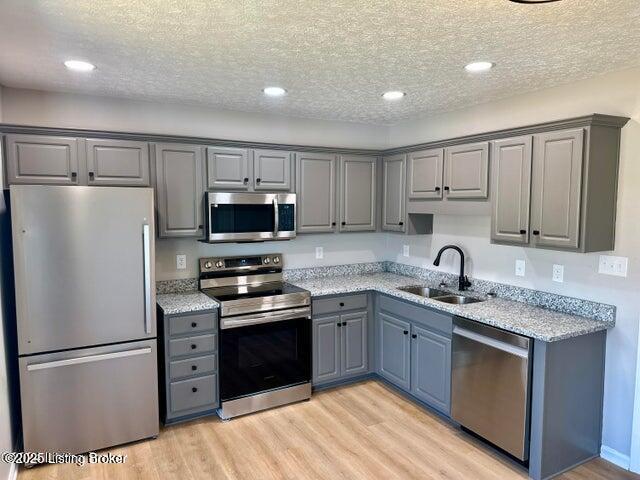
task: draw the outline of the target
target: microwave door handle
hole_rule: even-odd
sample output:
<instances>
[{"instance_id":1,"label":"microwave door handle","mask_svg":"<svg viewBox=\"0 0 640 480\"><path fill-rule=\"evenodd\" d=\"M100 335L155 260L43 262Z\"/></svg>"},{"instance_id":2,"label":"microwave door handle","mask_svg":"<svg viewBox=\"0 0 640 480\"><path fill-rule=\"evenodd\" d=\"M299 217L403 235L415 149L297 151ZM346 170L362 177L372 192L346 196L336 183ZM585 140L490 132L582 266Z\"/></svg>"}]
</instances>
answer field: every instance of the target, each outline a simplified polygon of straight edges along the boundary
<instances>
[{"instance_id":1,"label":"microwave door handle","mask_svg":"<svg viewBox=\"0 0 640 480\"><path fill-rule=\"evenodd\" d=\"M273 233L275 237L276 236L279 230L279 208L278 201L276 197L274 197L272 201L273 202L274 220L274 229Z\"/></svg>"}]
</instances>

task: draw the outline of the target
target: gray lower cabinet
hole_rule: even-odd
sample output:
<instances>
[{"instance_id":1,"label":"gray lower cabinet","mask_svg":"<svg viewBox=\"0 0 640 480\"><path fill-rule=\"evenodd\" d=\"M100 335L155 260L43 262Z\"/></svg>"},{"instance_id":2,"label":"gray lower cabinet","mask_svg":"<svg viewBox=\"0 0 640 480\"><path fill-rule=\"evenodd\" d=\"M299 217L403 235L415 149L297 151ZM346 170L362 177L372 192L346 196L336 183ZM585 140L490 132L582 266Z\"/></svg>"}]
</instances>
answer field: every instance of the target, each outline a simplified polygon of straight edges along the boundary
<instances>
[{"instance_id":1,"label":"gray lower cabinet","mask_svg":"<svg viewBox=\"0 0 640 480\"><path fill-rule=\"evenodd\" d=\"M494 141L492 145L492 210L491 239L496 242L504 241L516 244L528 244L530 234L529 225L532 153L532 136L524 136Z\"/></svg>"},{"instance_id":2,"label":"gray lower cabinet","mask_svg":"<svg viewBox=\"0 0 640 480\"><path fill-rule=\"evenodd\" d=\"M160 357L161 413L165 423L173 423L202 415L213 413L219 405L218 376L218 359L217 310L166 316L159 307Z\"/></svg>"},{"instance_id":3,"label":"gray lower cabinet","mask_svg":"<svg viewBox=\"0 0 640 480\"><path fill-rule=\"evenodd\" d=\"M154 145L155 161L157 209L158 234L161 238L176 237L199 237L203 235L203 204L204 178L203 147L196 145L167 143Z\"/></svg>"},{"instance_id":4,"label":"gray lower cabinet","mask_svg":"<svg viewBox=\"0 0 640 480\"><path fill-rule=\"evenodd\" d=\"M377 178L376 174L377 158L360 156L340 156L340 231L374 231L376 227L376 198Z\"/></svg>"},{"instance_id":5,"label":"gray lower cabinet","mask_svg":"<svg viewBox=\"0 0 640 480\"><path fill-rule=\"evenodd\" d=\"M297 224L297 231L301 233L311 233L332 232L336 231L336 194L337 160L335 155L318 153L297 153L296 158L296 173L297 209L298 213Z\"/></svg>"},{"instance_id":6,"label":"gray lower cabinet","mask_svg":"<svg viewBox=\"0 0 640 480\"><path fill-rule=\"evenodd\" d=\"M293 176L292 172L293 168L293 153L279 150L265 150L257 149L253 151L253 166L254 190L259 191L291 191L293 184L292 180Z\"/></svg>"},{"instance_id":7,"label":"gray lower cabinet","mask_svg":"<svg viewBox=\"0 0 640 480\"><path fill-rule=\"evenodd\" d=\"M408 153L407 164L408 171L407 175L408 195L409 199L442 199L442 189L444 162L444 150L440 148Z\"/></svg>"},{"instance_id":8,"label":"gray lower cabinet","mask_svg":"<svg viewBox=\"0 0 640 480\"><path fill-rule=\"evenodd\" d=\"M449 415L450 407L451 379L451 339L413 323L411 330L411 393L422 400Z\"/></svg>"},{"instance_id":9,"label":"gray lower cabinet","mask_svg":"<svg viewBox=\"0 0 640 480\"><path fill-rule=\"evenodd\" d=\"M87 185L120 186L150 186L149 144L145 142L105 139L89 139L85 140L86 144Z\"/></svg>"},{"instance_id":10,"label":"gray lower cabinet","mask_svg":"<svg viewBox=\"0 0 640 480\"><path fill-rule=\"evenodd\" d=\"M404 154L383 158L383 182L382 215L382 230L405 232L406 203L406 191L405 187L406 183L406 159Z\"/></svg>"},{"instance_id":11,"label":"gray lower cabinet","mask_svg":"<svg viewBox=\"0 0 640 480\"><path fill-rule=\"evenodd\" d=\"M444 155L444 194L446 199L453 198L474 198L478 199L487 198L488 194L489 148L488 142L479 142L481 143L458 145L445 148Z\"/></svg>"},{"instance_id":12,"label":"gray lower cabinet","mask_svg":"<svg viewBox=\"0 0 640 480\"><path fill-rule=\"evenodd\" d=\"M385 378L396 385L406 390L410 390L410 363L411 355L409 334L411 329L411 324L410 322L388 314L381 312L378 315L380 328L379 335L379 373Z\"/></svg>"},{"instance_id":13,"label":"gray lower cabinet","mask_svg":"<svg viewBox=\"0 0 640 480\"><path fill-rule=\"evenodd\" d=\"M452 317L448 315L383 295L379 295L376 317L378 330L377 353L377 369L379 374L390 382L445 414L450 414Z\"/></svg>"},{"instance_id":14,"label":"gray lower cabinet","mask_svg":"<svg viewBox=\"0 0 640 480\"><path fill-rule=\"evenodd\" d=\"M42 184L65 185L78 185L82 174L79 170L80 166L79 138L32 135L6 135L7 184Z\"/></svg>"},{"instance_id":15,"label":"gray lower cabinet","mask_svg":"<svg viewBox=\"0 0 640 480\"><path fill-rule=\"evenodd\" d=\"M217 190L250 190L254 179L250 170L250 150L238 148L218 147L207 147L207 185L208 189Z\"/></svg>"},{"instance_id":16,"label":"gray lower cabinet","mask_svg":"<svg viewBox=\"0 0 640 480\"><path fill-rule=\"evenodd\" d=\"M368 326L369 315L367 310L347 311L355 307L366 308L366 294L361 294L335 298L314 300L312 310L313 314L312 325L312 381L315 386L341 379L361 375L369 372L369 341L371 337ZM361 300L365 301L364 305L360 306ZM326 312L330 309L335 312Z\"/></svg>"}]
</instances>

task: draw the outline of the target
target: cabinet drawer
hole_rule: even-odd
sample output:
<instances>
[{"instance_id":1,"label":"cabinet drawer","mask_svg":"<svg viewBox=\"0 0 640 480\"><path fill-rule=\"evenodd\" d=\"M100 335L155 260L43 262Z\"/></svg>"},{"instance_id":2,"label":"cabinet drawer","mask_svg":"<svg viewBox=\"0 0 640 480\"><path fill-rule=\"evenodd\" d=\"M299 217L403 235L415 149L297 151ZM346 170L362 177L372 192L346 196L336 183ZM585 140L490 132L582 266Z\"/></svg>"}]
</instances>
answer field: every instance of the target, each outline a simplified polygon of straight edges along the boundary
<instances>
[{"instance_id":1,"label":"cabinet drawer","mask_svg":"<svg viewBox=\"0 0 640 480\"><path fill-rule=\"evenodd\" d=\"M379 306L380 310L388 312L396 316L399 316L435 330L444 334L450 338L452 333L452 316L449 314L436 312L425 307L416 306L384 295L379 296Z\"/></svg>"},{"instance_id":2,"label":"cabinet drawer","mask_svg":"<svg viewBox=\"0 0 640 480\"><path fill-rule=\"evenodd\" d=\"M217 359L216 355L207 355L207 356L192 358L183 360L171 361L169 367L170 380L173 380L198 375L214 373L217 369Z\"/></svg>"},{"instance_id":3,"label":"cabinet drawer","mask_svg":"<svg viewBox=\"0 0 640 480\"><path fill-rule=\"evenodd\" d=\"M169 352L171 357L183 356L187 355L214 352L216 349L217 341L216 334L212 334L208 335L204 335L171 340L169 342Z\"/></svg>"},{"instance_id":4,"label":"cabinet drawer","mask_svg":"<svg viewBox=\"0 0 640 480\"><path fill-rule=\"evenodd\" d=\"M216 327L216 316L212 314L208 313L207 314L191 315L175 317L169 318L169 331L170 335L175 335L187 333L195 333L208 330L214 330Z\"/></svg>"},{"instance_id":5,"label":"cabinet drawer","mask_svg":"<svg viewBox=\"0 0 640 480\"><path fill-rule=\"evenodd\" d=\"M312 301L312 313L314 316L326 313L337 312L358 309L366 309L367 305L367 295L366 293L360 294L314 300Z\"/></svg>"},{"instance_id":6,"label":"cabinet drawer","mask_svg":"<svg viewBox=\"0 0 640 480\"><path fill-rule=\"evenodd\" d=\"M170 383L170 395L171 411L175 412L194 409L199 407L208 406L215 407L217 396L217 375L210 375L208 376L175 382Z\"/></svg>"}]
</instances>

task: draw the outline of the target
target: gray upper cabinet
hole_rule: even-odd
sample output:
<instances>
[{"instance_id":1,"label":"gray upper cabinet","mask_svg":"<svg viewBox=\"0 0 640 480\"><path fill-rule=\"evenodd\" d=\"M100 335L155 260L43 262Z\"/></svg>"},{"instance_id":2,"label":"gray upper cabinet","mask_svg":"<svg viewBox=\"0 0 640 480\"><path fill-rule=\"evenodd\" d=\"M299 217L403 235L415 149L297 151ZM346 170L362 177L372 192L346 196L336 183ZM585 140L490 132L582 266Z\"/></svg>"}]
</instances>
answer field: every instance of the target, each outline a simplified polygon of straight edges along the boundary
<instances>
[{"instance_id":1,"label":"gray upper cabinet","mask_svg":"<svg viewBox=\"0 0 640 480\"><path fill-rule=\"evenodd\" d=\"M297 231L303 233L334 232L336 225L336 187L337 161L335 155L318 153L297 153L296 158L296 170L297 174L296 187L298 195L297 202L298 217L297 222Z\"/></svg>"},{"instance_id":2,"label":"gray upper cabinet","mask_svg":"<svg viewBox=\"0 0 640 480\"><path fill-rule=\"evenodd\" d=\"M216 190L248 190L252 187L253 180L250 169L250 151L247 149L220 147L207 147L207 185L209 189Z\"/></svg>"},{"instance_id":3,"label":"gray upper cabinet","mask_svg":"<svg viewBox=\"0 0 640 480\"><path fill-rule=\"evenodd\" d=\"M445 198L479 199L488 197L489 146L487 141L473 144L458 145L445 148L444 173L444 192Z\"/></svg>"},{"instance_id":4,"label":"gray upper cabinet","mask_svg":"<svg viewBox=\"0 0 640 480\"><path fill-rule=\"evenodd\" d=\"M415 396L430 404L448 415L450 411L451 369L451 339L414 324L411 331L412 335L411 352L411 393Z\"/></svg>"},{"instance_id":5,"label":"gray upper cabinet","mask_svg":"<svg viewBox=\"0 0 640 480\"><path fill-rule=\"evenodd\" d=\"M528 244L530 234L529 227L532 153L532 136L524 136L494 141L492 145L492 208L491 239L496 242L508 242L518 244Z\"/></svg>"},{"instance_id":6,"label":"gray upper cabinet","mask_svg":"<svg viewBox=\"0 0 640 480\"><path fill-rule=\"evenodd\" d=\"M155 153L156 187L158 220L158 231L160 237L197 237L203 235L203 226L204 158L204 150L201 146L185 144L155 144Z\"/></svg>"},{"instance_id":7,"label":"gray upper cabinet","mask_svg":"<svg viewBox=\"0 0 640 480\"><path fill-rule=\"evenodd\" d=\"M409 153L407 159L408 167L408 197L411 199L442 199L442 188L444 161L444 150L440 148Z\"/></svg>"},{"instance_id":8,"label":"gray upper cabinet","mask_svg":"<svg viewBox=\"0 0 640 480\"><path fill-rule=\"evenodd\" d=\"M150 182L149 165L149 147L147 142L105 139L86 139L87 185L124 186L149 186Z\"/></svg>"},{"instance_id":9,"label":"gray upper cabinet","mask_svg":"<svg viewBox=\"0 0 640 480\"><path fill-rule=\"evenodd\" d=\"M341 323L341 373L343 376L350 375L363 374L368 371L368 347L367 312L357 312L355 313L345 314L340 317Z\"/></svg>"},{"instance_id":10,"label":"gray upper cabinet","mask_svg":"<svg viewBox=\"0 0 640 480\"><path fill-rule=\"evenodd\" d=\"M312 378L314 384L330 381L337 379L342 375L340 362L341 346L339 331L341 321L339 315L332 315L325 317L312 319L313 327L313 343Z\"/></svg>"},{"instance_id":11,"label":"gray upper cabinet","mask_svg":"<svg viewBox=\"0 0 640 480\"><path fill-rule=\"evenodd\" d=\"M379 312L379 373L389 381L406 390L409 390L410 384L410 340L409 333L412 325L408 322L385 313Z\"/></svg>"},{"instance_id":12,"label":"gray upper cabinet","mask_svg":"<svg viewBox=\"0 0 640 480\"><path fill-rule=\"evenodd\" d=\"M582 169L583 161L583 129L561 131L534 135L534 150L532 184L533 197L532 202L531 218L533 245L538 246L568 248L578 248L580 229Z\"/></svg>"},{"instance_id":13,"label":"gray upper cabinet","mask_svg":"<svg viewBox=\"0 0 640 480\"><path fill-rule=\"evenodd\" d=\"M43 184L66 185L77 185L82 174L79 170L80 165L79 158L79 139L66 137L30 135L6 135L7 157L7 184Z\"/></svg>"},{"instance_id":14,"label":"gray upper cabinet","mask_svg":"<svg viewBox=\"0 0 640 480\"><path fill-rule=\"evenodd\" d=\"M258 190L273 191L292 191L292 169L293 163L292 159L293 155L291 152L275 150L254 150L253 153L254 188L257 192Z\"/></svg>"},{"instance_id":15,"label":"gray upper cabinet","mask_svg":"<svg viewBox=\"0 0 640 480\"><path fill-rule=\"evenodd\" d=\"M406 192L405 188L406 170L406 163L405 154L383 158L383 184L382 227L383 230L405 232L405 224Z\"/></svg>"},{"instance_id":16,"label":"gray upper cabinet","mask_svg":"<svg viewBox=\"0 0 640 480\"><path fill-rule=\"evenodd\" d=\"M340 156L340 231L371 231L376 229L376 190L377 184L376 173L377 159L373 157L349 156Z\"/></svg>"}]
</instances>

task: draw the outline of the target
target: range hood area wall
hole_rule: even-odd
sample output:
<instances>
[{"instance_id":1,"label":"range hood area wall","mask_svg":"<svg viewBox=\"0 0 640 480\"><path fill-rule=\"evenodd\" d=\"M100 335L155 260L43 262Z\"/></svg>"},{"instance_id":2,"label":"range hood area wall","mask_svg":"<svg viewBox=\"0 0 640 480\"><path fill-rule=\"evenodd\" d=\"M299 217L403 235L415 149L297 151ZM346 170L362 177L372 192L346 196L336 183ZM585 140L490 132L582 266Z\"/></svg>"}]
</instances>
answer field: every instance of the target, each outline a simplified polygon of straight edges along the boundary
<instances>
[{"instance_id":1,"label":"range hood area wall","mask_svg":"<svg viewBox=\"0 0 640 480\"><path fill-rule=\"evenodd\" d=\"M640 301L635 290L640 281L640 273L635 268L640 262L640 208L637 199L640 194L640 93L640 69L634 69L472 107L463 110L407 121L388 127L223 112L207 112L201 108L4 88L3 94L4 123L111 130L141 131L300 144L383 149L584 115L596 112L632 118L622 130L616 240L616 249L610 254L629 257L629 276L625 278L597 275L599 254L568 253L490 244L489 216L459 217L435 216L432 236L409 236L390 233L301 234L293 241L273 243L210 245L191 239L157 240L157 279L196 277L197 256L237 255L280 251L286 256L288 268L388 260L419 265L430 265L439 247L448 243L460 244L469 258L470 276L601 301L617 306L617 325L608 333L604 407L603 441L605 452L614 452L623 464L630 452L636 358ZM552 264L565 264L565 283L551 282ZM440 269L453 273L457 270L457 260L445 254ZM526 259L526 277L514 277L514 259ZM175 270L177 253L188 254L187 270ZM324 248L324 259L315 259L315 249L318 245ZM403 257L403 245L410 245L410 257Z\"/></svg>"}]
</instances>

